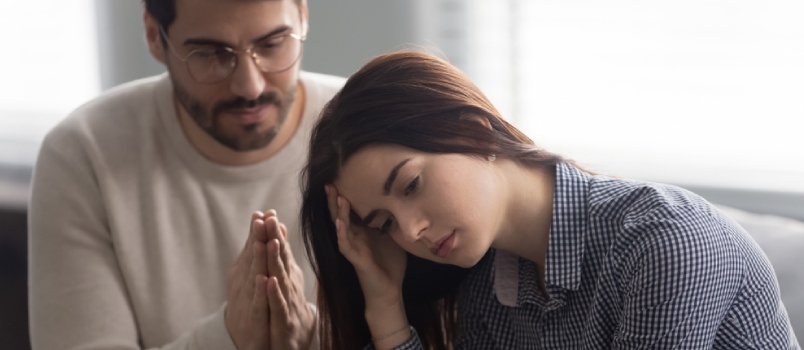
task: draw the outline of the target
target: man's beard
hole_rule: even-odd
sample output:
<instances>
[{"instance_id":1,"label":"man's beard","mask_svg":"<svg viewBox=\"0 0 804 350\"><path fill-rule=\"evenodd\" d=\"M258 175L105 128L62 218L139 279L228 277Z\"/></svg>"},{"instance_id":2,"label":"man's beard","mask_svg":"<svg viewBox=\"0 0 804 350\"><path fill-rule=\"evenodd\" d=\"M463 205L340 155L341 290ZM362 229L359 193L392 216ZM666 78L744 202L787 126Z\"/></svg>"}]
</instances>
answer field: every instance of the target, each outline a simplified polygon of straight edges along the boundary
<instances>
[{"instance_id":1,"label":"man's beard","mask_svg":"<svg viewBox=\"0 0 804 350\"><path fill-rule=\"evenodd\" d=\"M225 146L236 151L247 151L256 150L267 146L275 139L280 128L286 119L295 97L297 89L297 84L293 84L287 91L284 100L281 100L276 92L270 92L260 95L257 99L249 100L239 97L229 100L217 102L210 110L200 101L192 97L175 79L171 79L174 87L174 92L179 102L198 126L214 139ZM221 124L221 113L231 109L250 108L275 105L277 109L277 120L275 125L271 128L262 132L255 130L260 126L256 123L242 126L243 135L227 134Z\"/></svg>"}]
</instances>

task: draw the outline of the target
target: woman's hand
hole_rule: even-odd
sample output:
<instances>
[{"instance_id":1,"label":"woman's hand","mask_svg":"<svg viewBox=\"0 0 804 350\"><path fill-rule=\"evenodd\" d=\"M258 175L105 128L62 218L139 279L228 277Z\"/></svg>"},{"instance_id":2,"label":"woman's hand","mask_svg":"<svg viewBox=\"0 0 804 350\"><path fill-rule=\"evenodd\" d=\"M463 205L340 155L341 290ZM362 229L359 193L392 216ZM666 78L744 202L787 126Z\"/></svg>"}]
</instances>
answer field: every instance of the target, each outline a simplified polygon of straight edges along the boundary
<instances>
[{"instance_id":1,"label":"woman's hand","mask_svg":"<svg viewBox=\"0 0 804 350\"><path fill-rule=\"evenodd\" d=\"M350 218L350 204L346 198L340 196L336 188L330 184L325 187L327 193L330 213L336 225L337 231L339 250L353 265L357 273L366 302L366 314L373 310L380 312L385 309L402 306L402 286L406 265L406 252L387 235L382 235L379 230L352 224Z\"/></svg>"},{"instance_id":2,"label":"woman's hand","mask_svg":"<svg viewBox=\"0 0 804 350\"><path fill-rule=\"evenodd\" d=\"M355 268L366 304L365 315L375 347L377 350L391 349L405 342L411 336L402 297L402 287L407 261L406 252L387 235L382 235L378 230L359 225L352 225L350 218L351 209L348 200L340 195L333 185L325 185L331 218L336 224L339 250Z\"/></svg>"}]
</instances>

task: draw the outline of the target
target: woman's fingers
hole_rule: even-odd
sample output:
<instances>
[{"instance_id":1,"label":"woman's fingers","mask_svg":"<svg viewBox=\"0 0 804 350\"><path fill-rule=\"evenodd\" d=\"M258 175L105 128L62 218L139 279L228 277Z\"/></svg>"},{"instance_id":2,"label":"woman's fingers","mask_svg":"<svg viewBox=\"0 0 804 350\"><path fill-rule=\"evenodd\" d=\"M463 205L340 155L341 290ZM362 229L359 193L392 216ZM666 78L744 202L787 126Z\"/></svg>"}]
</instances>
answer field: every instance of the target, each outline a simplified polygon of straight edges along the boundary
<instances>
[{"instance_id":1,"label":"woman's fingers","mask_svg":"<svg viewBox=\"0 0 804 350\"><path fill-rule=\"evenodd\" d=\"M339 195L337 190L332 184L326 184L325 187L325 191L327 195L327 201L331 219L334 222L339 216L339 212L337 203L337 199Z\"/></svg>"},{"instance_id":2,"label":"woman's fingers","mask_svg":"<svg viewBox=\"0 0 804 350\"><path fill-rule=\"evenodd\" d=\"M347 237L345 225L340 219L336 218L335 223L337 235L337 239L340 252L351 261L352 260L351 251L351 243Z\"/></svg>"},{"instance_id":3,"label":"woman's fingers","mask_svg":"<svg viewBox=\"0 0 804 350\"><path fill-rule=\"evenodd\" d=\"M350 215L351 211L350 204L348 200L345 197L339 196L337 198L337 202L339 213L338 219L341 221L346 229L345 231L346 237L350 242L354 243L356 236L356 231L358 228L352 226Z\"/></svg>"},{"instance_id":4,"label":"woman's fingers","mask_svg":"<svg viewBox=\"0 0 804 350\"><path fill-rule=\"evenodd\" d=\"M363 232L361 227L354 227L351 222L349 217L350 209L350 204L346 198L340 196L336 199L338 207L339 215L336 221L336 227L337 231L339 248L342 254L356 267L361 267L366 268L372 258L365 255L370 253L369 244L366 240L366 232Z\"/></svg>"}]
</instances>

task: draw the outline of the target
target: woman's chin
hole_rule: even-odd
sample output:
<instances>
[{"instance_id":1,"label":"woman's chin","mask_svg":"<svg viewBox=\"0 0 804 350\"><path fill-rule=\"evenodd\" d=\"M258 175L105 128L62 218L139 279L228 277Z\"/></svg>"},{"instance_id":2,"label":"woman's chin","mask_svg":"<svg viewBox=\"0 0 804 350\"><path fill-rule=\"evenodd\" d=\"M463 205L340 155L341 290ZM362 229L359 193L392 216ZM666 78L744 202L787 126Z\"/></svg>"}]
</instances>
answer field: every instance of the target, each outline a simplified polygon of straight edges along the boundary
<instances>
[{"instance_id":1,"label":"woman's chin","mask_svg":"<svg viewBox=\"0 0 804 350\"><path fill-rule=\"evenodd\" d=\"M472 252L469 254L465 254L468 252L458 251L453 253L462 253L449 256L441 261L437 262L444 263L454 265L463 268L469 268L473 267L480 262L485 255L485 252Z\"/></svg>"}]
</instances>

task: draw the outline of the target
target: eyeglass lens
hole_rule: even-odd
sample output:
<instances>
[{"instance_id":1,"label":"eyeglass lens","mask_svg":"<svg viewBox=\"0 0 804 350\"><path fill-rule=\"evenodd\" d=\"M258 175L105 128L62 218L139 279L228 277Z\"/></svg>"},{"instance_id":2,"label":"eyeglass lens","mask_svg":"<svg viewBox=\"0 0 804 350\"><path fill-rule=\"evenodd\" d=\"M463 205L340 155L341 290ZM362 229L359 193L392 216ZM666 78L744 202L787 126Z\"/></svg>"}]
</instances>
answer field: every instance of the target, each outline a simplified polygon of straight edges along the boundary
<instances>
[{"instance_id":1,"label":"eyeglass lens","mask_svg":"<svg viewBox=\"0 0 804 350\"><path fill-rule=\"evenodd\" d=\"M301 41L296 35L286 34L262 40L246 52L263 72L279 72L290 68L298 59L301 53ZM188 69L193 78L200 82L215 82L226 78L234 69L237 64L238 56L237 52L229 48L211 48L195 50L188 55L185 60Z\"/></svg>"}]
</instances>

